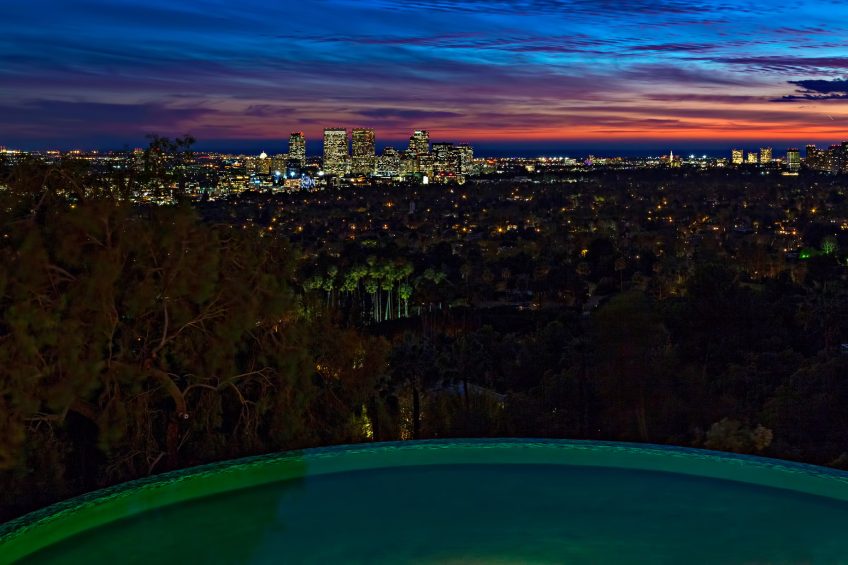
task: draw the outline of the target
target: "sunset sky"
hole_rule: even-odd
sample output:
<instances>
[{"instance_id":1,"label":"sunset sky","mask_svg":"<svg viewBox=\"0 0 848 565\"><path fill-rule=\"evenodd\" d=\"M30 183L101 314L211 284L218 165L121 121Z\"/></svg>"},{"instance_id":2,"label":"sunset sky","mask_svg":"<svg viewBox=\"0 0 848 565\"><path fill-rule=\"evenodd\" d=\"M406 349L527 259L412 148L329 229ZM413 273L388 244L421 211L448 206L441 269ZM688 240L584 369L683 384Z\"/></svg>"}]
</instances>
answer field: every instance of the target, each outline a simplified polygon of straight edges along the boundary
<instances>
[{"instance_id":1,"label":"sunset sky","mask_svg":"<svg viewBox=\"0 0 848 565\"><path fill-rule=\"evenodd\" d=\"M654 0L321 0L176 2L172 0L32 0L3 3L0 35L0 145L25 148L117 147L143 145L145 134L193 134L208 148L264 146L269 152L284 151L289 131L303 130L315 142L324 126L374 127L381 141L408 138L411 128L428 128L436 139L473 142L482 146L592 147L678 146L682 148L758 144L832 143L848 138L848 1L745 2Z\"/></svg>"}]
</instances>

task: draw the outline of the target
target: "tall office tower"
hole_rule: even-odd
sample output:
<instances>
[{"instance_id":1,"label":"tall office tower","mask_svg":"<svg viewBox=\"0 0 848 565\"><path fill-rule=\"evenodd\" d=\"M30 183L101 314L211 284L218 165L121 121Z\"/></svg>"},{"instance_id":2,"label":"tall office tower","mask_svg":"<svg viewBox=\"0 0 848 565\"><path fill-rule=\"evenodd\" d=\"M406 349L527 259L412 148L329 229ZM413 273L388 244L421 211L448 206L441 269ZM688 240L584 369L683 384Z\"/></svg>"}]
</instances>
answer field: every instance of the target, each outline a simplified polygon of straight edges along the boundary
<instances>
[{"instance_id":1,"label":"tall office tower","mask_svg":"<svg viewBox=\"0 0 848 565\"><path fill-rule=\"evenodd\" d=\"M816 151L818 160L821 164L822 170L830 172L839 172L839 155L841 151L841 145L831 145L829 149Z\"/></svg>"},{"instance_id":2,"label":"tall office tower","mask_svg":"<svg viewBox=\"0 0 848 565\"><path fill-rule=\"evenodd\" d=\"M763 165L767 165L771 163L773 158L773 152L771 147L764 148L760 148L759 157L759 162Z\"/></svg>"},{"instance_id":3,"label":"tall office tower","mask_svg":"<svg viewBox=\"0 0 848 565\"><path fill-rule=\"evenodd\" d=\"M376 171L377 176L387 178L394 178L400 176L400 155L396 149L392 147L385 147L381 156L378 158L377 163Z\"/></svg>"},{"instance_id":4,"label":"tall office tower","mask_svg":"<svg viewBox=\"0 0 848 565\"><path fill-rule=\"evenodd\" d=\"M352 130L352 159L351 172L358 175L371 175L375 173L376 164L375 141L375 133L373 129L364 129L358 128Z\"/></svg>"},{"instance_id":5,"label":"tall office tower","mask_svg":"<svg viewBox=\"0 0 848 565\"><path fill-rule=\"evenodd\" d=\"M401 154L400 159L399 171L401 176L408 176L419 172L418 156L411 150L406 150Z\"/></svg>"},{"instance_id":6,"label":"tall office tower","mask_svg":"<svg viewBox=\"0 0 848 565\"><path fill-rule=\"evenodd\" d=\"M303 132L294 132L290 134L289 143L288 159L293 160L297 160L302 167L306 161L306 140Z\"/></svg>"},{"instance_id":7,"label":"tall office tower","mask_svg":"<svg viewBox=\"0 0 848 565\"><path fill-rule=\"evenodd\" d=\"M834 172L844 173L848 172L848 141L844 141L837 150L837 155L834 159Z\"/></svg>"},{"instance_id":8,"label":"tall office tower","mask_svg":"<svg viewBox=\"0 0 848 565\"><path fill-rule=\"evenodd\" d=\"M452 143L434 143L432 147L432 152L434 169L434 173L439 176L449 176L457 174L458 164L458 155Z\"/></svg>"},{"instance_id":9,"label":"tall office tower","mask_svg":"<svg viewBox=\"0 0 848 565\"><path fill-rule=\"evenodd\" d=\"M732 156L731 160L732 164L737 165L741 165L743 162L743 149L732 149Z\"/></svg>"},{"instance_id":10,"label":"tall office tower","mask_svg":"<svg viewBox=\"0 0 848 565\"><path fill-rule=\"evenodd\" d=\"M349 160L347 130L343 128L329 128L324 130L323 149L323 169L326 174L338 176L344 176L348 172Z\"/></svg>"},{"instance_id":11,"label":"tall office tower","mask_svg":"<svg viewBox=\"0 0 848 565\"><path fill-rule=\"evenodd\" d=\"M804 161L808 168L816 170L822 170L823 161L822 157L824 152L819 152L816 145L806 145L805 157Z\"/></svg>"},{"instance_id":12,"label":"tall office tower","mask_svg":"<svg viewBox=\"0 0 848 565\"><path fill-rule=\"evenodd\" d=\"M271 157L271 167L270 167L272 174L278 171L282 171L285 169L287 160L288 158L287 154L277 154Z\"/></svg>"},{"instance_id":13,"label":"tall office tower","mask_svg":"<svg viewBox=\"0 0 848 565\"><path fill-rule=\"evenodd\" d=\"M800 150L793 148L787 149L786 160L787 166L790 171L795 172L800 171Z\"/></svg>"},{"instance_id":14,"label":"tall office tower","mask_svg":"<svg viewBox=\"0 0 848 565\"><path fill-rule=\"evenodd\" d=\"M416 130L410 138L409 149L418 156L428 154L430 150L429 145L429 132L426 130Z\"/></svg>"},{"instance_id":15,"label":"tall office tower","mask_svg":"<svg viewBox=\"0 0 848 565\"><path fill-rule=\"evenodd\" d=\"M469 175L473 173L474 154L472 145L467 144L459 144L456 148L458 154L459 168L458 173L462 175Z\"/></svg>"},{"instance_id":16,"label":"tall office tower","mask_svg":"<svg viewBox=\"0 0 848 565\"><path fill-rule=\"evenodd\" d=\"M435 164L433 156L429 154L426 154L417 156L417 160L418 172L422 175L431 178L434 176L435 168Z\"/></svg>"},{"instance_id":17,"label":"tall office tower","mask_svg":"<svg viewBox=\"0 0 848 565\"><path fill-rule=\"evenodd\" d=\"M749 164L757 164L758 160L758 156L756 152L752 151L749 151L747 155L747 159L746 163Z\"/></svg>"}]
</instances>

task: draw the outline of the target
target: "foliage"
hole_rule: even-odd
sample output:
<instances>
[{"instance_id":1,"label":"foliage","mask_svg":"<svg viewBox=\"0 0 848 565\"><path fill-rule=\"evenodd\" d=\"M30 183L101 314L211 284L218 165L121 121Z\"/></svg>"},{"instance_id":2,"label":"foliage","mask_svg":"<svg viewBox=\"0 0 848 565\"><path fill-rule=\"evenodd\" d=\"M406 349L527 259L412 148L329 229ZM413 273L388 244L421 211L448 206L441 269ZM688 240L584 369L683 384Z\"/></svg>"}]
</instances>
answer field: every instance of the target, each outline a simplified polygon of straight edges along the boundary
<instances>
[{"instance_id":1,"label":"foliage","mask_svg":"<svg viewBox=\"0 0 848 565\"><path fill-rule=\"evenodd\" d=\"M773 437L773 431L760 425L753 429L743 426L741 422L731 419L725 418L712 425L706 435L705 447L710 449L740 453L750 453L761 452L771 444Z\"/></svg>"},{"instance_id":2,"label":"foliage","mask_svg":"<svg viewBox=\"0 0 848 565\"><path fill-rule=\"evenodd\" d=\"M671 230L654 216L639 227L615 222L615 214L657 210L633 193L655 195L658 185L649 179L625 195L614 178L593 184L536 186L538 207L524 216L531 225L476 237L428 226L456 210L445 189L404 187L438 213L428 217L384 205L380 191L355 190L352 194L303 195L305 205L289 215L302 230L266 229L284 213L250 195L221 204L223 216L212 215L210 203L189 203L182 197L193 141L155 138L137 165L106 180L72 159L48 166L33 160L0 169L0 324L0 503L9 515L89 489L169 469L248 454L340 442L503 435L579 438L673 443L845 466L848 439L846 361L839 344L848 342L848 287L840 242L829 223L811 227L804 236L810 256L794 261L756 237L719 235L718 225L691 222ZM525 212L513 199L515 187L477 186L482 218L507 226ZM675 205L693 218L708 217L714 198L737 198L721 176ZM395 229L351 238L343 207L349 204L369 222L387 209ZM763 224L777 221L770 207L753 206L720 211L728 222L740 214ZM333 233L329 218L342 222L345 232ZM666 192L659 203L672 208L676 200ZM280 233L298 234L293 246ZM768 196L769 184L751 188Z\"/></svg>"},{"instance_id":3,"label":"foliage","mask_svg":"<svg viewBox=\"0 0 848 565\"><path fill-rule=\"evenodd\" d=\"M291 282L298 256L284 239L262 237L260 232L203 223L190 206L137 207L118 195L91 190L86 177L64 162L33 182L27 163L13 173L3 199L19 204L3 208L0 281L0 467L7 472L0 487L3 506L26 505L24 493L38 485L55 495L206 461L320 443L363 440L362 435L338 425L361 416L361 407L371 402L386 354L382 340L328 325L321 317L307 317ZM327 411L328 398L345 399Z\"/></svg>"}]
</instances>

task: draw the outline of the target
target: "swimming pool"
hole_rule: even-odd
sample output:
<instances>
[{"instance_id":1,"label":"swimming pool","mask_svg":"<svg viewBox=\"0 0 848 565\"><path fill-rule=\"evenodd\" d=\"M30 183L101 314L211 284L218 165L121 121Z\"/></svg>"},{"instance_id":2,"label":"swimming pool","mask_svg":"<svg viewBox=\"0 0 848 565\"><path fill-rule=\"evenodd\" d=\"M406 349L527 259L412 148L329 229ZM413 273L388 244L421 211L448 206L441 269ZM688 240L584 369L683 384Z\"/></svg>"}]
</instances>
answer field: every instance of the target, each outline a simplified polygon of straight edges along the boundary
<instances>
[{"instance_id":1,"label":"swimming pool","mask_svg":"<svg viewBox=\"0 0 848 565\"><path fill-rule=\"evenodd\" d=\"M372 444L305 450L205 466L134 482L75 499L24 517L0 528L0 562L67 563L556 563L568 562L625 563L848 562L848 473L768 459L681 448L601 442L525 440L469 440Z\"/></svg>"}]
</instances>

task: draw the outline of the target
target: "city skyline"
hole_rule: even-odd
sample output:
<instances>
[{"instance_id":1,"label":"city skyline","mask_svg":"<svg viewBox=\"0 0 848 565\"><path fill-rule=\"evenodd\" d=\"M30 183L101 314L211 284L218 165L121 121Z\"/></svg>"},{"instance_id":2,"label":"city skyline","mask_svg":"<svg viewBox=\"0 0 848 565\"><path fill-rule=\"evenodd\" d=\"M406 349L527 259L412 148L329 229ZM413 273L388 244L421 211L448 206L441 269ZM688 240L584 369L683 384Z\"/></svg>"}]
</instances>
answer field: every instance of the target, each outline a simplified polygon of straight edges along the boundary
<instances>
[{"instance_id":1,"label":"city skyline","mask_svg":"<svg viewBox=\"0 0 848 565\"><path fill-rule=\"evenodd\" d=\"M40 0L5 7L0 45L7 55L0 64L0 144L23 148L112 148L136 144L148 133L174 136L190 132L208 147L239 147L282 139L288 129L300 130L315 140L328 122L383 130L383 143L394 144L409 130L427 126L444 138L471 143L486 152L510 146L524 148L680 147L703 148L741 144L783 147L840 140L848 129L845 37L848 5L836 0L806 4L780 4L761 9L732 6L719 1L589 2L578 0L478 0L460 3L443 0L420 0L404 2L329 0L278 6L247 2L238 6L215 0L196 6L174 5L158 0L147 2L90 0L71 6L61 1Z\"/></svg>"},{"instance_id":2,"label":"city skyline","mask_svg":"<svg viewBox=\"0 0 848 565\"><path fill-rule=\"evenodd\" d=\"M775 159L780 159L790 150L799 149L802 155L812 147L821 151L845 143L844 137L821 141L802 140L792 143L722 140L697 147L687 146L678 140L666 140L667 144L657 143L631 146L610 144L606 146L581 144L577 143L543 146L506 141L503 145L480 144L451 140L438 134L432 137L430 129L417 129L409 131L410 137L384 140L374 127L350 127L337 124L332 127L324 127L314 138L301 131L295 131L271 140L241 140L223 145L201 141L194 146L201 153L286 155L302 164L309 158L320 157L326 160L327 132L333 132L340 137L333 142L337 145L330 153L341 155L346 152L349 167L353 163L357 133L368 135L366 154L378 156L387 150L402 153L407 150L420 153L428 151L413 150L413 146L422 142L414 140L419 133L425 135L425 145L440 145L473 146L478 156L487 158L580 157L595 155L602 157L657 157L673 153L682 156L701 156L713 158L727 158L735 164L750 163L753 155L757 163L772 161L772 153ZM122 147L17 147L4 145L0 138L0 150L47 151L89 151L106 152L139 149L139 144L124 143ZM736 152L742 152L737 158Z\"/></svg>"}]
</instances>

